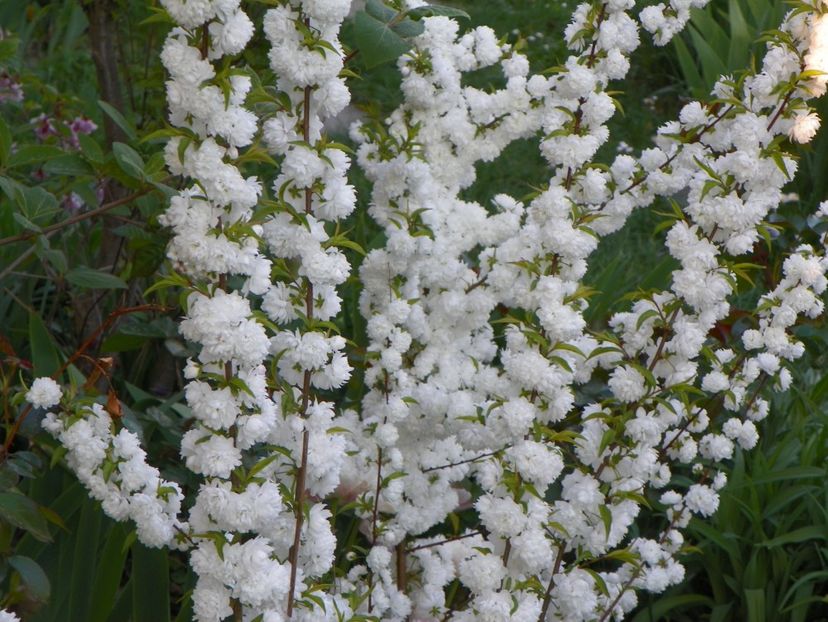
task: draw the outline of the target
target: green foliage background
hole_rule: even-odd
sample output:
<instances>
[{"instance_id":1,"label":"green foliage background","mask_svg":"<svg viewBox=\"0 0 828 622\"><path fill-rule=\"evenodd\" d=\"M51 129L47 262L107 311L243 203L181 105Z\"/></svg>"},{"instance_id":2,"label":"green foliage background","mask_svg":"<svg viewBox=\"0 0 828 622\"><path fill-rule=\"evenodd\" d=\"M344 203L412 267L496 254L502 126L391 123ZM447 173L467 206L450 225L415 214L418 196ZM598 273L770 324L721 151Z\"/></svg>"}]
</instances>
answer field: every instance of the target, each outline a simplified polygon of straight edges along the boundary
<instances>
[{"instance_id":1,"label":"green foliage background","mask_svg":"<svg viewBox=\"0 0 828 622\"><path fill-rule=\"evenodd\" d=\"M183 485L195 483L177 460L178 443L190 415L181 397L181 362L192 352L176 333L177 301L173 294L143 294L165 270L163 260L167 233L156 223L170 192L160 152L164 140L151 135L164 126L164 77L157 56L166 29L150 1L0 0L0 71L20 79L27 96L22 103L0 103L0 391L5 439L9 438L24 406L16 395L35 376L52 374L87 339L92 345L66 372L63 380L80 385L111 362L111 379L92 380L104 399L112 392L120 400L122 424L140 433L154 463ZM687 582L663 595L643 596L633 621L677 620L815 622L828 619L828 376L828 329L822 321L799 329L809 352L798 364L793 390L775 399L771 417L761 426L761 446L735 458L718 514L709 522L692 522L686 536L698 545L686 559ZM193 581L182 556L140 547L129 527L107 519L62 464L59 448L39 430L37 411L25 419L0 466L0 604L35 622L156 622L191 620L188 592ZM645 43L633 58L633 71L618 97L625 111L610 126L615 138L600 156L608 162L621 140L635 149L646 147L659 124L673 117L688 98L705 96L716 76L750 65L762 46L751 44L764 29L774 26L786 9L778 0L714 0L706 10L695 13L690 29L672 45L661 49ZM602 241L586 280L596 289L587 318L597 327L623 306L626 291L667 286L672 263L657 232L657 208L636 213L624 230ZM554 66L566 57L560 36L574 6L541 0L459 0L451 4L469 12L471 25L487 24L527 53L535 71ZM788 232L751 260L765 267L759 286L775 280L788 235L807 234L807 216L826 194L826 134L800 152L801 175L791 189L799 198L784 205L776 217ZM466 197L486 204L501 191L524 197L549 174L533 140L513 144L497 162L479 166L478 180ZM393 64L374 64L363 55L354 56L354 103L366 115L380 118L397 104L399 80ZM90 20L96 4L107 4L123 101L120 112L103 102L95 65ZM383 241L366 214L368 183L354 172L362 203L349 224L355 241L368 250ZM89 205L124 200L121 206L66 227L65 198L75 192ZM343 329L358 342L351 360L358 369L364 324L357 310L357 289L352 286L344 304ZM100 129L72 148L65 123L79 114L93 119ZM55 119L59 135L42 144L35 139L31 120L42 113ZM354 517L343 511L336 518L343 541L359 538ZM361 393L359 372L338 399L353 403ZM249 65L265 66L262 42L244 53ZM166 307L164 311L132 311L115 318L110 314L148 304ZM716 336L725 341L741 330L737 321ZM472 79L485 85L499 78L482 71ZM358 33L347 27L343 39L353 45Z\"/></svg>"}]
</instances>

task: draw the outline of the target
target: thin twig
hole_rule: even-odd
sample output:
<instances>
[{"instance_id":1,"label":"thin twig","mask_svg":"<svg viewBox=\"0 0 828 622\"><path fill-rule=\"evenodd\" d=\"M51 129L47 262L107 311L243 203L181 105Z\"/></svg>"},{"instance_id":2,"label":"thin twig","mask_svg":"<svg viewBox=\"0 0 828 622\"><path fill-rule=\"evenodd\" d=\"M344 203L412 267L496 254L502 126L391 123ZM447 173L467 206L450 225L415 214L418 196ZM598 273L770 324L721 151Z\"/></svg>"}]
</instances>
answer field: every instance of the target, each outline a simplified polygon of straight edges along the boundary
<instances>
[{"instance_id":1,"label":"thin twig","mask_svg":"<svg viewBox=\"0 0 828 622\"><path fill-rule=\"evenodd\" d=\"M468 533L431 543L416 546L406 549L406 552L409 553L438 546L482 534L481 530L476 530Z\"/></svg>"},{"instance_id":2,"label":"thin twig","mask_svg":"<svg viewBox=\"0 0 828 622\"><path fill-rule=\"evenodd\" d=\"M558 573L562 564L565 546L562 543L558 548L558 552L556 556L555 563L546 589L542 606L541 612L538 618L538 622L542 622L545 620L551 601L551 595L554 585L555 577Z\"/></svg>"},{"instance_id":3,"label":"thin twig","mask_svg":"<svg viewBox=\"0 0 828 622\"><path fill-rule=\"evenodd\" d=\"M43 228L37 232L27 232L12 236L0 239L0 246L30 239L59 230L77 223L100 215L110 210L129 203L151 192L155 188L152 186L148 186L143 189L126 197L112 201L90 211L71 217L60 222Z\"/></svg>"},{"instance_id":4,"label":"thin twig","mask_svg":"<svg viewBox=\"0 0 828 622\"><path fill-rule=\"evenodd\" d=\"M507 449L511 447L511 445L506 446L506 447L479 455L472 458L460 461L427 468L422 470L423 473L426 473L462 465L478 461L489 457L496 456Z\"/></svg>"}]
</instances>

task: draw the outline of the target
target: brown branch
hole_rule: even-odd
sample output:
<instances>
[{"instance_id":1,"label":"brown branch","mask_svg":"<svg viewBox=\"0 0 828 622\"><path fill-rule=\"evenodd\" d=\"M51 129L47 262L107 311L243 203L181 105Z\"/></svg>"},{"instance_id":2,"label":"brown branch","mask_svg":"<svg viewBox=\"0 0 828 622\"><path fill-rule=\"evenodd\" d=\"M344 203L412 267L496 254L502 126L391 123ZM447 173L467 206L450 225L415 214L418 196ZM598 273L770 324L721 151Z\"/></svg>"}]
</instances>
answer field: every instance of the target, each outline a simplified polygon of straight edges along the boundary
<instances>
[{"instance_id":1,"label":"brown branch","mask_svg":"<svg viewBox=\"0 0 828 622\"><path fill-rule=\"evenodd\" d=\"M774 116L770 121L766 129L770 131L783 113L794 92L794 89L791 89L786 95L781 104ZM802 68L804 71L804 64Z\"/></svg>"},{"instance_id":2,"label":"brown branch","mask_svg":"<svg viewBox=\"0 0 828 622\"><path fill-rule=\"evenodd\" d=\"M541 612L538 618L538 622L542 622L545 620L551 601L551 594L554 587L554 582L556 574L558 573L562 564L565 546L562 543L558 548L558 552L556 557L554 566L544 596Z\"/></svg>"},{"instance_id":3,"label":"brown branch","mask_svg":"<svg viewBox=\"0 0 828 622\"><path fill-rule=\"evenodd\" d=\"M678 305L669 318L665 322L665 329L661 336L656 352L652 360L648 366L648 371L652 372L659 361L663 353L663 350L668 340L667 335L667 327L670 327L675 320L681 307Z\"/></svg>"},{"instance_id":4,"label":"brown branch","mask_svg":"<svg viewBox=\"0 0 828 622\"><path fill-rule=\"evenodd\" d=\"M304 429L302 439L302 447L299 467L296 473L294 500L294 509L295 525L293 539L293 543L289 552L290 572L290 579L287 606L287 615L288 619L292 618L295 601L294 591L296 587L297 569L301 544L301 534L304 518L303 508L305 501L309 438L309 431ZM312 88L308 85L304 90L303 115L303 139L307 144L310 140L310 112ZM304 373L302 393L301 418L305 418L310 400L310 390L311 372L307 369ZM314 292L312 283L307 279L307 288L305 297L306 315L308 322L313 321L313 304ZM312 210L312 188L305 188L305 213L310 214Z\"/></svg>"},{"instance_id":5,"label":"brown branch","mask_svg":"<svg viewBox=\"0 0 828 622\"><path fill-rule=\"evenodd\" d=\"M406 556L406 543L404 538L396 547L396 581L398 590L403 593L406 593L407 589L407 579Z\"/></svg>"}]
</instances>

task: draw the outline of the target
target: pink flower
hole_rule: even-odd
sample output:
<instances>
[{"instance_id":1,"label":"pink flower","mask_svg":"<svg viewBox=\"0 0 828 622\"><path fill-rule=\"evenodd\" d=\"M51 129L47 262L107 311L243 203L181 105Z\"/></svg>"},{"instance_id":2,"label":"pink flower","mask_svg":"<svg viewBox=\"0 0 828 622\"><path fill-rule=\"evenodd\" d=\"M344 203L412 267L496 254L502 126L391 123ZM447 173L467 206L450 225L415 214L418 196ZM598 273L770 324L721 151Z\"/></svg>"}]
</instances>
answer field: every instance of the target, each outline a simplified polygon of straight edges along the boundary
<instances>
[{"instance_id":1,"label":"pink flower","mask_svg":"<svg viewBox=\"0 0 828 622\"><path fill-rule=\"evenodd\" d=\"M39 141L44 141L51 136L56 136L58 133L53 123L52 119L44 113L32 119L31 122L35 127L35 133Z\"/></svg>"},{"instance_id":2,"label":"pink flower","mask_svg":"<svg viewBox=\"0 0 828 622\"><path fill-rule=\"evenodd\" d=\"M0 104L7 101L16 102L21 102L24 98L22 86L17 80L13 78L6 72L2 72L0 75Z\"/></svg>"},{"instance_id":3,"label":"pink flower","mask_svg":"<svg viewBox=\"0 0 828 622\"><path fill-rule=\"evenodd\" d=\"M84 116L78 116L68 125L73 134L90 134L96 130L98 126L90 119Z\"/></svg>"}]
</instances>

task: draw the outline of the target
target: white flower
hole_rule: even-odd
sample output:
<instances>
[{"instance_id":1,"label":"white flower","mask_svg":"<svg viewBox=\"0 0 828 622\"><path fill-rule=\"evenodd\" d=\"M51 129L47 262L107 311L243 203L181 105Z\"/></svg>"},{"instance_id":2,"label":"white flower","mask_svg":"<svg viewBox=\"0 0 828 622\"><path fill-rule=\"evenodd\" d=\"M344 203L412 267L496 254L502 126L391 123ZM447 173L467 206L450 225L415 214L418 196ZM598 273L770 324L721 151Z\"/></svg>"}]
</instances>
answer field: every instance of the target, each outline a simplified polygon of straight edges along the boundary
<instances>
[{"instance_id":1,"label":"white flower","mask_svg":"<svg viewBox=\"0 0 828 622\"><path fill-rule=\"evenodd\" d=\"M202 475L229 478L232 470L241 464L241 451L235 446L232 438L217 435L198 429L193 429L186 433L182 439L181 454L186 461L188 468Z\"/></svg>"},{"instance_id":2,"label":"white flower","mask_svg":"<svg viewBox=\"0 0 828 622\"><path fill-rule=\"evenodd\" d=\"M498 498L488 495L479 498L476 506L483 524L493 533L498 536L508 538L518 535L523 529L526 523L526 517L520 506L510 499L504 498Z\"/></svg>"},{"instance_id":3,"label":"white flower","mask_svg":"<svg viewBox=\"0 0 828 622\"><path fill-rule=\"evenodd\" d=\"M717 510L719 503L719 496L714 490L707 486L699 484L694 484L689 489L685 496L685 503L688 509L703 516L710 516Z\"/></svg>"},{"instance_id":4,"label":"white flower","mask_svg":"<svg viewBox=\"0 0 828 622\"><path fill-rule=\"evenodd\" d=\"M463 584L477 594L483 594L498 589L506 573L500 557L496 555L477 554L461 562L459 569L459 577Z\"/></svg>"},{"instance_id":5,"label":"white flower","mask_svg":"<svg viewBox=\"0 0 828 622\"><path fill-rule=\"evenodd\" d=\"M192 597L194 614L200 622L220 622L233 614L233 610L230 602L231 594L229 590L218 581L209 577L199 576Z\"/></svg>"},{"instance_id":6,"label":"white flower","mask_svg":"<svg viewBox=\"0 0 828 622\"><path fill-rule=\"evenodd\" d=\"M36 408L48 409L58 404L62 397L62 391L59 385L52 379L48 377L40 377L35 379L26 395L26 399Z\"/></svg>"},{"instance_id":7,"label":"white flower","mask_svg":"<svg viewBox=\"0 0 828 622\"><path fill-rule=\"evenodd\" d=\"M702 456L711 460L718 461L728 459L732 456L734 449L733 443L725 436L714 434L707 434L699 441L699 450Z\"/></svg>"},{"instance_id":8,"label":"white flower","mask_svg":"<svg viewBox=\"0 0 828 622\"><path fill-rule=\"evenodd\" d=\"M808 143L814 138L820 126L821 122L819 116L813 112L804 113L800 112L794 116L793 122L788 131L789 138L795 142L800 143Z\"/></svg>"},{"instance_id":9,"label":"white flower","mask_svg":"<svg viewBox=\"0 0 828 622\"><path fill-rule=\"evenodd\" d=\"M644 396L646 392L645 380L642 374L635 369L629 366L622 366L616 368L611 375L608 385L616 398L623 402L628 403L635 402Z\"/></svg>"}]
</instances>

